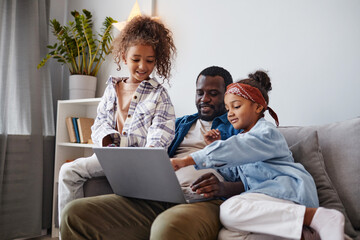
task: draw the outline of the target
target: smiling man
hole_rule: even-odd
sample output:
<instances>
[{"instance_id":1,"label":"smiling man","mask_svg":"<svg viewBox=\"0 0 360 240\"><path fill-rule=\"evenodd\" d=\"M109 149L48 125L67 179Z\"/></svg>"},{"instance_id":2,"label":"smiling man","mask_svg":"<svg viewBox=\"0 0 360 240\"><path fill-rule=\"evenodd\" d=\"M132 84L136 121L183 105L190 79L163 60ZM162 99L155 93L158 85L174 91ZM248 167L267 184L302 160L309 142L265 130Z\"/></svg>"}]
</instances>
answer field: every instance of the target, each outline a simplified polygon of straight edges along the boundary
<instances>
[{"instance_id":1,"label":"smiling man","mask_svg":"<svg viewBox=\"0 0 360 240\"><path fill-rule=\"evenodd\" d=\"M223 99L221 99L224 94L224 88L228 85L223 77L219 76L206 76L201 74L198 78L196 88L196 105L198 110L199 118L205 121L212 121L216 117L221 115L225 113L224 110L224 106Z\"/></svg>"},{"instance_id":2,"label":"smiling man","mask_svg":"<svg viewBox=\"0 0 360 240\"><path fill-rule=\"evenodd\" d=\"M203 148L206 144L202 135L211 129L219 129L221 134L221 139L226 139L231 136L238 133L238 131L234 129L228 121L224 101L224 96L227 86L233 82L231 74L224 68L216 66L211 66L201 71L196 80L196 91L195 102L198 112L198 113L191 115L186 115L176 119L176 129L175 138L170 146L168 151L170 157L180 157Z\"/></svg>"}]
</instances>

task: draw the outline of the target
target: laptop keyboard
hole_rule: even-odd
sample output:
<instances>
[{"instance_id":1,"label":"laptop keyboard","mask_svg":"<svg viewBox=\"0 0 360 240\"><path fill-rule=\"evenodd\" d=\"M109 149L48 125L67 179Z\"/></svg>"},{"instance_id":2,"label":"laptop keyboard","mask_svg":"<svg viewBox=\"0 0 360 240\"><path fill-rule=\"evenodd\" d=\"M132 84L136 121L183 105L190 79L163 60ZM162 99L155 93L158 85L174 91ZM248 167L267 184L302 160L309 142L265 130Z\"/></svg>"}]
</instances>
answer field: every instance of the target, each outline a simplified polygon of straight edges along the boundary
<instances>
[{"instance_id":1,"label":"laptop keyboard","mask_svg":"<svg viewBox=\"0 0 360 240\"><path fill-rule=\"evenodd\" d=\"M198 194L197 193L192 191L190 187L182 187L182 189L184 193L184 195L187 200L191 200L204 199L204 197L202 195Z\"/></svg>"}]
</instances>

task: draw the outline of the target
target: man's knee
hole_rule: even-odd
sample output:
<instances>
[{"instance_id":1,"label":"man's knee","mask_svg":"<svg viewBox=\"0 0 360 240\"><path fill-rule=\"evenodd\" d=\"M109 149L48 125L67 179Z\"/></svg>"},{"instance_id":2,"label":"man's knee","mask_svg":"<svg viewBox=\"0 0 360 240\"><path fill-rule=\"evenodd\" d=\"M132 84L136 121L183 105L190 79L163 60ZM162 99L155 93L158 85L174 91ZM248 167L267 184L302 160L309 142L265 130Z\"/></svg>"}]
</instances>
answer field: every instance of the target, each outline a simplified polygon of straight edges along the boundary
<instances>
[{"instance_id":1,"label":"man's knee","mask_svg":"<svg viewBox=\"0 0 360 240\"><path fill-rule=\"evenodd\" d=\"M95 239L102 239L97 236L100 233L97 228L98 217L92 209L92 204L84 199L78 199L70 202L66 205L62 212L61 217L60 231L62 239L91 239L88 237L92 236L94 240Z\"/></svg>"},{"instance_id":2,"label":"man's knee","mask_svg":"<svg viewBox=\"0 0 360 240\"><path fill-rule=\"evenodd\" d=\"M87 203L81 200L84 200L82 199L78 199L70 202L65 206L61 214L61 224L59 225L64 226L70 224L77 221L77 219L84 219L84 217L83 215L88 212L89 208Z\"/></svg>"},{"instance_id":3,"label":"man's knee","mask_svg":"<svg viewBox=\"0 0 360 240\"><path fill-rule=\"evenodd\" d=\"M159 215L157 217L154 221L151 227L151 230L150 239L193 239L186 236L189 234L187 230L188 230L184 223L189 223L189 221L185 219L183 219L180 215L171 213L167 210Z\"/></svg>"},{"instance_id":4,"label":"man's knee","mask_svg":"<svg viewBox=\"0 0 360 240\"><path fill-rule=\"evenodd\" d=\"M220 226L220 222L218 216L219 213L217 204L214 204L210 203L190 204L183 204L175 206L158 215L152 225L150 239L216 239Z\"/></svg>"}]
</instances>

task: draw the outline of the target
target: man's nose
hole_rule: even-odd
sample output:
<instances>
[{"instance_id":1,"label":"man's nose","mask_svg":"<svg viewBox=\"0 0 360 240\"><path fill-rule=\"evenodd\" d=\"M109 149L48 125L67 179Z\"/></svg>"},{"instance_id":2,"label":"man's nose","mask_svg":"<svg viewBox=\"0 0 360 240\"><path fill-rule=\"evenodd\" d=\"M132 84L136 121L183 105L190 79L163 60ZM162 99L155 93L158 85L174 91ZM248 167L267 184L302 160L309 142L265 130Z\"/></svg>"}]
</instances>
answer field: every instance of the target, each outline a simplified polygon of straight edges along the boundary
<instances>
[{"instance_id":1,"label":"man's nose","mask_svg":"<svg viewBox=\"0 0 360 240\"><path fill-rule=\"evenodd\" d=\"M201 100L203 101L201 102L207 102L211 101L211 99L209 95L210 94L204 93Z\"/></svg>"}]
</instances>

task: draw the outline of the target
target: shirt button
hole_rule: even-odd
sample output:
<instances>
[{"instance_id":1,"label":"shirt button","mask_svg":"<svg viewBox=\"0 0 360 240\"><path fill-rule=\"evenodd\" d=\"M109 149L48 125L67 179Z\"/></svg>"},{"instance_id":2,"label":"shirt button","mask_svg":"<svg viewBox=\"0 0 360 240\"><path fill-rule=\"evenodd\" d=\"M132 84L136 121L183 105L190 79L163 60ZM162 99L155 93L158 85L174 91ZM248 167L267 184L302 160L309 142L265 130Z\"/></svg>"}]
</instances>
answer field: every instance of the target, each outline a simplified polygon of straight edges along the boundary
<instances>
[{"instance_id":1,"label":"shirt button","mask_svg":"<svg viewBox=\"0 0 360 240\"><path fill-rule=\"evenodd\" d=\"M129 115L126 117L131 118L131 114L127 114Z\"/></svg>"},{"instance_id":2,"label":"shirt button","mask_svg":"<svg viewBox=\"0 0 360 240\"><path fill-rule=\"evenodd\" d=\"M123 135L126 136L127 134L127 132L123 132Z\"/></svg>"},{"instance_id":3,"label":"shirt button","mask_svg":"<svg viewBox=\"0 0 360 240\"><path fill-rule=\"evenodd\" d=\"M137 96L136 95L132 98L137 99Z\"/></svg>"}]
</instances>

